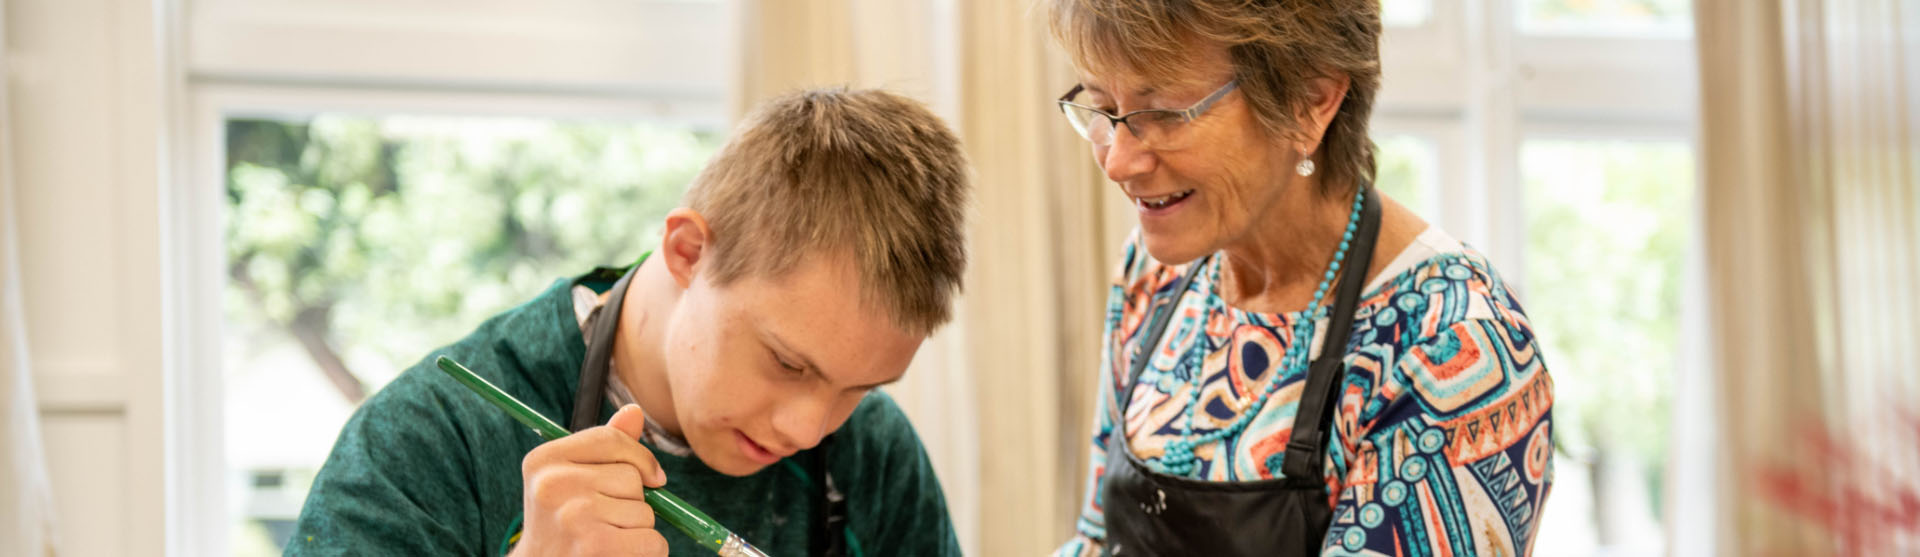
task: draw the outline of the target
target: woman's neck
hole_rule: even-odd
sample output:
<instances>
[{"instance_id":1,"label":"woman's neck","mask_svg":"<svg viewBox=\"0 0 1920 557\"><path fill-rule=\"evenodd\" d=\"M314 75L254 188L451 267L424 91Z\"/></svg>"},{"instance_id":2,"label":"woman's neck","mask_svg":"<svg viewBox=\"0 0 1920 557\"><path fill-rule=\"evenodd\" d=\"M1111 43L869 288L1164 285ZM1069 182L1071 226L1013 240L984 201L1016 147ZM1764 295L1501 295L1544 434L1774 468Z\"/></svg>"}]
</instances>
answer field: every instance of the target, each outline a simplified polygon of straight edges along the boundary
<instances>
[{"instance_id":1,"label":"woman's neck","mask_svg":"<svg viewBox=\"0 0 1920 557\"><path fill-rule=\"evenodd\" d=\"M1244 310L1262 313L1279 313L1305 310L1313 298L1314 290L1321 282L1340 243L1352 210L1351 194L1323 195L1317 182L1306 182L1292 188L1276 203L1276 214L1255 220L1244 235L1225 246L1220 293L1227 304Z\"/></svg>"}]
</instances>

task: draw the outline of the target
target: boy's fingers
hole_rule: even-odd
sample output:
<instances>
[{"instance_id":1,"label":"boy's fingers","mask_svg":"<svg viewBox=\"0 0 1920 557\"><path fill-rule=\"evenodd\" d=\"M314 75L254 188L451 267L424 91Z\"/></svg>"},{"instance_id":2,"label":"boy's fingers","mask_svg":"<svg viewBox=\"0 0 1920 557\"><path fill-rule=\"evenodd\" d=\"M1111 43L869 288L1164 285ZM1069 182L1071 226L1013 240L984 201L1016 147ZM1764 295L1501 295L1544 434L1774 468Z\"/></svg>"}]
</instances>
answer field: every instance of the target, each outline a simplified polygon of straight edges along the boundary
<instances>
[{"instance_id":1,"label":"boy's fingers","mask_svg":"<svg viewBox=\"0 0 1920 557\"><path fill-rule=\"evenodd\" d=\"M586 486L593 492L606 497L638 501L644 501L646 478L637 472L636 466L626 462L595 464L579 464L569 469L581 478L578 483Z\"/></svg>"},{"instance_id":2,"label":"boy's fingers","mask_svg":"<svg viewBox=\"0 0 1920 557\"><path fill-rule=\"evenodd\" d=\"M619 410L609 421L608 425L573 436L590 445L583 445L569 456L568 460L580 464L625 464L633 467L647 487L659 487L665 484L667 477L654 455L637 440L644 431L645 416L637 405L627 405Z\"/></svg>"},{"instance_id":3,"label":"boy's fingers","mask_svg":"<svg viewBox=\"0 0 1920 557\"><path fill-rule=\"evenodd\" d=\"M638 440L645 432L645 415L639 406L630 403L620 408L609 421L608 425L626 434L628 438Z\"/></svg>"},{"instance_id":4,"label":"boy's fingers","mask_svg":"<svg viewBox=\"0 0 1920 557\"><path fill-rule=\"evenodd\" d=\"M595 515L612 526L625 529L642 528L653 528L656 522L654 513L650 505L643 501L608 497L604 495L596 495L591 504Z\"/></svg>"}]
</instances>

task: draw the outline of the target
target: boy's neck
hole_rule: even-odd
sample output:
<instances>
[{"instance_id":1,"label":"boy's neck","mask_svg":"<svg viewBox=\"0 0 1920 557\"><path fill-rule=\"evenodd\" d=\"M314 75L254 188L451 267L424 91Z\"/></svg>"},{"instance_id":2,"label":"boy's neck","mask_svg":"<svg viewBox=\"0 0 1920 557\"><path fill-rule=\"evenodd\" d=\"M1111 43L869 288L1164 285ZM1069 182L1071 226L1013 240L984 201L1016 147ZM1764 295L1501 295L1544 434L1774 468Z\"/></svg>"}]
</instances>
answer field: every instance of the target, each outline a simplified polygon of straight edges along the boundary
<instances>
[{"instance_id":1,"label":"boy's neck","mask_svg":"<svg viewBox=\"0 0 1920 557\"><path fill-rule=\"evenodd\" d=\"M617 374L648 418L676 437L683 435L675 413L661 352L664 319L675 297L673 279L661 258L650 257L643 261L631 282L623 300L608 300L607 303L621 303L620 320L614 338L612 373Z\"/></svg>"}]
</instances>

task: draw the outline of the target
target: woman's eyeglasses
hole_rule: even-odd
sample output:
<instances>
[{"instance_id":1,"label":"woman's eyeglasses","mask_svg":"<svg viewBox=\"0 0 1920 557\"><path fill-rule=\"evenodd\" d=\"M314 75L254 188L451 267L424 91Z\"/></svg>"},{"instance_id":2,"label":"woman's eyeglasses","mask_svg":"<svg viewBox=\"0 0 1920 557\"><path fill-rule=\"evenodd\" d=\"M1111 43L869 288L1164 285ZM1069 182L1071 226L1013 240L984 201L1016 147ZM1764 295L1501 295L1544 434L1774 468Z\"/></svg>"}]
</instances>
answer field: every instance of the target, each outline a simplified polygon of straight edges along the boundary
<instances>
[{"instance_id":1,"label":"woman's eyeglasses","mask_svg":"<svg viewBox=\"0 0 1920 557\"><path fill-rule=\"evenodd\" d=\"M1078 104L1072 101L1086 88L1078 84L1057 101L1068 121L1081 136L1096 146L1111 146L1118 126L1124 123L1136 139L1151 147L1160 148L1178 148L1178 132L1180 126L1197 118L1215 103L1237 87L1236 80L1227 83L1192 106L1184 110L1162 109L1144 109L1117 116L1094 107Z\"/></svg>"}]
</instances>

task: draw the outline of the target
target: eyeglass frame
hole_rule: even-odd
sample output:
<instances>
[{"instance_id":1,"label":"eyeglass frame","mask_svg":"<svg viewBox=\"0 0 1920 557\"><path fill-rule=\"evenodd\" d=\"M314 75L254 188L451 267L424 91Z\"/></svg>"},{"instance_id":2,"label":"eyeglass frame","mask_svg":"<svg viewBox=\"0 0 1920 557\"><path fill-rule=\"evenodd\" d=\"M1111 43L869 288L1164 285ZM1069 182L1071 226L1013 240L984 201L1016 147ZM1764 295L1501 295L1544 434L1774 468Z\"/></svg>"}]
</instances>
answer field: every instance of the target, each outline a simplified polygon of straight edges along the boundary
<instances>
[{"instance_id":1,"label":"eyeglass frame","mask_svg":"<svg viewBox=\"0 0 1920 557\"><path fill-rule=\"evenodd\" d=\"M1117 116L1097 108L1072 102L1073 97L1086 90L1085 84L1077 84L1056 101L1062 111L1063 117L1068 118L1070 124L1082 138L1097 146L1111 146L1112 138L1104 144L1095 141L1089 137L1087 130L1073 124L1073 118L1069 111L1075 108L1084 109L1109 120L1111 126L1115 131L1131 117L1145 113L1157 113L1172 114L1180 118L1179 123L1184 124L1192 122L1238 86L1238 79L1232 79L1193 105L1185 109L1140 109ZM1129 126L1130 133L1134 130Z\"/></svg>"}]
</instances>

